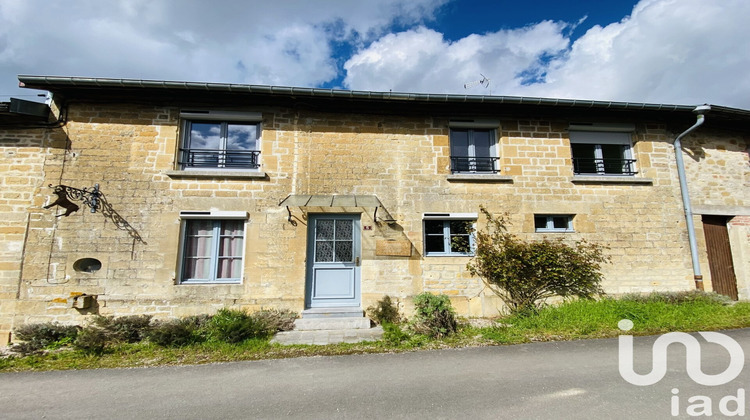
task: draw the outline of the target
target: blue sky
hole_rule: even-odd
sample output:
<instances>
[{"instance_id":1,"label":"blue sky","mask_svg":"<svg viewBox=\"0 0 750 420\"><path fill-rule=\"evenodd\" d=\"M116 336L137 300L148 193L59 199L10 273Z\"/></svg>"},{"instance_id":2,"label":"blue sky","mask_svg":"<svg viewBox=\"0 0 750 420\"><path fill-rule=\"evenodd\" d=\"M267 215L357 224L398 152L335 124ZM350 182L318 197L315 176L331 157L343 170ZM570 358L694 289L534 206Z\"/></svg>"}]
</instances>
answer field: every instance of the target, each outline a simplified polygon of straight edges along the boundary
<instances>
[{"instance_id":1,"label":"blue sky","mask_svg":"<svg viewBox=\"0 0 750 420\"><path fill-rule=\"evenodd\" d=\"M364 90L549 97L682 104L710 103L750 109L750 49L743 48L750 36L750 26L745 22L750 13L750 0L533 1L483 0L287 0L272 2L240 2L232 0L121 0L117 1L83 0L52 2L41 0L1 0L0 5L0 102L11 96L32 98L36 92L18 89L16 75L25 74L175 80L337 88ZM490 84L464 88L465 83L480 80L480 73L490 79Z\"/></svg>"}]
</instances>

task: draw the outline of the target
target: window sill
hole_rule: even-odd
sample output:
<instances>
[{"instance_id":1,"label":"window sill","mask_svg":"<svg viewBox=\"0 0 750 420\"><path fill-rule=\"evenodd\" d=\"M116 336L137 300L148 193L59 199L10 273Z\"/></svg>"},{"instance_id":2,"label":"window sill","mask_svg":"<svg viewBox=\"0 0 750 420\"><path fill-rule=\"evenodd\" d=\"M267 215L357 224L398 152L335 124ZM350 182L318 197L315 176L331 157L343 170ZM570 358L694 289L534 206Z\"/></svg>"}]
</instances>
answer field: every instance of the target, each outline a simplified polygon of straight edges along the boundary
<instances>
[{"instance_id":1,"label":"window sill","mask_svg":"<svg viewBox=\"0 0 750 420\"><path fill-rule=\"evenodd\" d=\"M629 176L621 176L613 175L609 176L605 175L599 175L583 176L577 175L572 178L572 183L609 183L632 184L653 184L653 179L649 178L641 178Z\"/></svg>"},{"instance_id":2,"label":"window sill","mask_svg":"<svg viewBox=\"0 0 750 420\"><path fill-rule=\"evenodd\" d=\"M223 178L246 179L268 179L268 176L265 172L259 171L227 170L171 170L164 173L171 178Z\"/></svg>"},{"instance_id":3,"label":"window sill","mask_svg":"<svg viewBox=\"0 0 750 420\"><path fill-rule=\"evenodd\" d=\"M440 254L432 253L430 254L426 254L425 257L433 258L434 257L448 257L452 258L459 257L474 257L474 254Z\"/></svg>"},{"instance_id":4,"label":"window sill","mask_svg":"<svg viewBox=\"0 0 750 420\"><path fill-rule=\"evenodd\" d=\"M243 283L240 281L183 281L176 284L178 285L240 285Z\"/></svg>"},{"instance_id":5,"label":"window sill","mask_svg":"<svg viewBox=\"0 0 750 420\"><path fill-rule=\"evenodd\" d=\"M513 179L511 176L494 174L465 174L457 173L455 174L450 174L445 178L450 182L480 182L503 183L512 183Z\"/></svg>"}]
</instances>

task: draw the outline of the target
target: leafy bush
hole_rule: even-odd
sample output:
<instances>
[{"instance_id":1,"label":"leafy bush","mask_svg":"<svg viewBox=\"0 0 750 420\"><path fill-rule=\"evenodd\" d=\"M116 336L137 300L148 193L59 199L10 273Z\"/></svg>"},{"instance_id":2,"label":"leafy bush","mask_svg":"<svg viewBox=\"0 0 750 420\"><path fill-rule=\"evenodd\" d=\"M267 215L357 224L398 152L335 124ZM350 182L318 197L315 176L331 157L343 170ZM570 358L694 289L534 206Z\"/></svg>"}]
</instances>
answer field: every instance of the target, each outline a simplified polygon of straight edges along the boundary
<instances>
[{"instance_id":1,"label":"leafy bush","mask_svg":"<svg viewBox=\"0 0 750 420\"><path fill-rule=\"evenodd\" d=\"M205 340L201 333L204 326L211 317L204 315L202 316L193 316L180 319L174 319L156 322L149 331L148 337L150 341L156 344L167 347L180 347Z\"/></svg>"},{"instance_id":2,"label":"leafy bush","mask_svg":"<svg viewBox=\"0 0 750 420\"><path fill-rule=\"evenodd\" d=\"M424 292L414 297L413 301L415 305L415 315L412 321L412 327L415 332L433 337L439 338L456 332L457 328L457 323L451 303L448 297L444 295L434 295L428 292Z\"/></svg>"},{"instance_id":3,"label":"leafy bush","mask_svg":"<svg viewBox=\"0 0 750 420\"><path fill-rule=\"evenodd\" d=\"M79 332L73 344L74 348L88 354L101 354L104 350L106 346L110 341L110 334L103 329L96 326L88 326Z\"/></svg>"},{"instance_id":4,"label":"leafy bush","mask_svg":"<svg viewBox=\"0 0 750 420\"><path fill-rule=\"evenodd\" d=\"M600 285L603 277L600 271L602 265L610 260L603 253L605 247L580 240L573 245L563 244L562 239L554 240L525 241L507 232L505 217L494 217L482 206L481 211L487 219L485 231L476 231L476 245L475 256L467 265L467 270L473 275L481 277L486 286L503 300L513 313L535 312L543 301L551 296L590 298L603 293Z\"/></svg>"},{"instance_id":5,"label":"leafy bush","mask_svg":"<svg viewBox=\"0 0 750 420\"><path fill-rule=\"evenodd\" d=\"M206 325L206 331L209 338L213 340L231 343L238 343L250 338L262 337L269 335L268 331L268 327L263 320L257 319L244 312L245 311L222 308L210 319Z\"/></svg>"},{"instance_id":6,"label":"leafy bush","mask_svg":"<svg viewBox=\"0 0 750 420\"><path fill-rule=\"evenodd\" d=\"M382 325L384 332L383 336L383 340L392 345L398 345L410 338L409 334L401 329L399 325L385 321Z\"/></svg>"},{"instance_id":7,"label":"leafy bush","mask_svg":"<svg viewBox=\"0 0 750 420\"><path fill-rule=\"evenodd\" d=\"M374 305L367 308L367 313L369 317L379 324L384 325L387 323L393 324L397 324L401 322L401 318L398 307L397 302L393 302L390 296L386 295Z\"/></svg>"},{"instance_id":8,"label":"leafy bush","mask_svg":"<svg viewBox=\"0 0 750 420\"><path fill-rule=\"evenodd\" d=\"M294 329L294 323L298 316L297 312L285 309L262 309L249 315L257 321L257 322L265 326L267 335L270 335L280 331L289 331Z\"/></svg>"},{"instance_id":9,"label":"leafy bush","mask_svg":"<svg viewBox=\"0 0 750 420\"><path fill-rule=\"evenodd\" d=\"M94 320L93 324L102 329L114 340L130 343L135 343L141 341L146 338L151 327L151 315L132 315L128 316L118 317L110 316L106 317L102 316L97 316Z\"/></svg>"},{"instance_id":10,"label":"leafy bush","mask_svg":"<svg viewBox=\"0 0 750 420\"><path fill-rule=\"evenodd\" d=\"M69 325L63 325L56 323L51 322L47 323L40 323L26 324L19 327L14 330L14 337L24 342L16 344L12 347L12 351L24 354L31 354L61 341L69 341L73 339L77 336L79 329L77 326Z\"/></svg>"}]
</instances>

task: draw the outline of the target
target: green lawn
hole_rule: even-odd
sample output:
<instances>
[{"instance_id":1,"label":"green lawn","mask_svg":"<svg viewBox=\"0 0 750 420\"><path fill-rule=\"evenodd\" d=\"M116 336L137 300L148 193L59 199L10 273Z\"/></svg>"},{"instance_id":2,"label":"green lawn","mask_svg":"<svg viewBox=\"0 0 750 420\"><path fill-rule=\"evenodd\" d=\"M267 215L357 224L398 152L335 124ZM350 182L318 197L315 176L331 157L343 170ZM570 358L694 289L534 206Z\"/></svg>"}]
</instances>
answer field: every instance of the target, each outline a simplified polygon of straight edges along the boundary
<instances>
[{"instance_id":1,"label":"green lawn","mask_svg":"<svg viewBox=\"0 0 750 420\"><path fill-rule=\"evenodd\" d=\"M308 345L285 346L269 343L269 339L250 339L238 344L208 342L175 348L163 347L147 342L110 346L100 355L86 354L80 351L67 349L53 350L41 355L0 357L0 372L39 370L81 369L211 363L218 362L283 358L304 356L396 352L457 347L515 344L536 341L568 340L613 337L619 335L618 322L624 318L633 321L634 327L628 333L638 335L656 334L672 331L706 331L750 327L750 303L742 302L731 305L715 297L686 294L681 299L667 293L644 298L606 299L595 301L579 300L545 308L534 315L506 317L492 321L490 326L476 327L464 321L456 334L439 339L407 333L407 327L397 328L389 327L384 340L377 342L320 346Z\"/></svg>"}]
</instances>

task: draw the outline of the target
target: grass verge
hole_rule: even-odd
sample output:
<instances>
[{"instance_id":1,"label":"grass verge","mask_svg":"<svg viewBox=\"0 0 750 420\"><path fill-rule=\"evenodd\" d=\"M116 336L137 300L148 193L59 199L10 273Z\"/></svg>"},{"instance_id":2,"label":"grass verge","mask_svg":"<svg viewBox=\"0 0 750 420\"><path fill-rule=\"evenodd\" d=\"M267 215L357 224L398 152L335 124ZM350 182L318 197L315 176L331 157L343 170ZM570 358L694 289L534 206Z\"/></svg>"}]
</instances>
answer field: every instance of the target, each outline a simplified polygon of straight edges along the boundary
<instances>
[{"instance_id":1,"label":"grass verge","mask_svg":"<svg viewBox=\"0 0 750 420\"><path fill-rule=\"evenodd\" d=\"M90 355L79 351L62 349L50 351L40 355L0 357L0 372L129 367L193 364L313 356L398 352L417 350L525 343L529 342L614 337L621 333L616 324L622 319L630 319L635 325L629 333L636 335L646 335L677 331L705 331L750 327L750 303L743 302L729 305L712 295L673 299L673 295L660 294L645 298L604 299L599 301L578 300L543 309L533 315L507 317L491 321L489 326L477 327L464 322L456 334L438 339L399 331L388 333L383 341L355 344L336 344L323 346L307 345L284 346L270 343L268 339L250 339L237 344L207 342L175 348L162 347L148 342L118 345L107 349L100 355Z\"/></svg>"}]
</instances>

